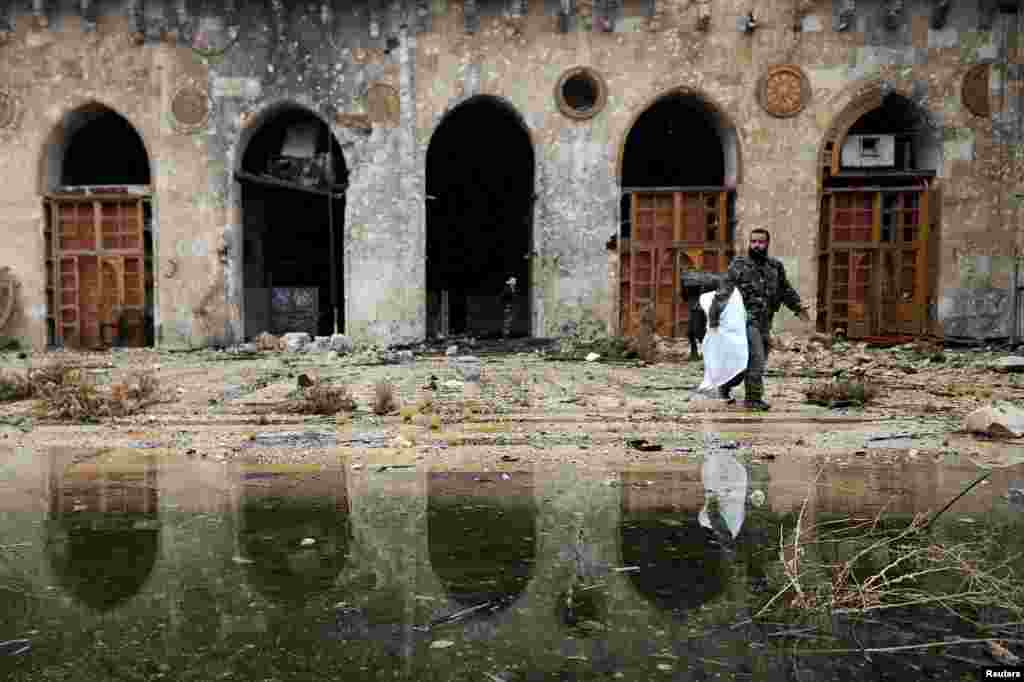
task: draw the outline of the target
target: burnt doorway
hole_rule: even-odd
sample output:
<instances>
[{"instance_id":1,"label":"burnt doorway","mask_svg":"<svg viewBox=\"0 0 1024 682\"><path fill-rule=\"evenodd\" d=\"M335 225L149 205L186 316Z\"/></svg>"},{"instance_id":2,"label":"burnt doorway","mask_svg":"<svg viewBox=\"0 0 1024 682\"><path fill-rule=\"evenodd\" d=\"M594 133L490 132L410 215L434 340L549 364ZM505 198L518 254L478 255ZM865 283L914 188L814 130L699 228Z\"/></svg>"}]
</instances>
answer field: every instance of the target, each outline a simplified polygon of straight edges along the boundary
<instances>
[{"instance_id":1,"label":"burnt doorway","mask_svg":"<svg viewBox=\"0 0 1024 682\"><path fill-rule=\"evenodd\" d=\"M928 332L930 306L934 300L938 230L934 229L939 203L932 188L937 163L941 153L940 143L924 111L902 95L874 93L852 107L854 114L845 116L854 123L825 143L819 227L818 330L825 333L839 333L850 338L909 337Z\"/></svg>"},{"instance_id":2,"label":"burnt doorway","mask_svg":"<svg viewBox=\"0 0 1024 682\"><path fill-rule=\"evenodd\" d=\"M662 97L639 116L626 137L622 160L621 224L618 236L619 251L620 327L626 336L638 335L641 316L648 307L654 307L655 333L665 337L685 336L689 312L680 285L683 272L695 269L711 272L724 272L733 256L735 187L738 165L735 130L718 113L694 93L678 92Z\"/></svg>"},{"instance_id":3,"label":"burnt doorway","mask_svg":"<svg viewBox=\"0 0 1024 682\"><path fill-rule=\"evenodd\" d=\"M154 344L153 222L150 163L144 144L136 129L120 114L95 102L69 113L52 135L46 151L44 193L48 344L72 348L101 348L113 346L142 346Z\"/></svg>"},{"instance_id":4,"label":"burnt doorway","mask_svg":"<svg viewBox=\"0 0 1024 682\"><path fill-rule=\"evenodd\" d=\"M511 107L494 98L480 96L463 103L446 116L433 135L426 156L426 184L428 336L470 334L479 337L526 336L530 334L530 283L529 258L532 242L532 220L534 197L534 157L531 139L521 119Z\"/></svg>"},{"instance_id":5,"label":"burnt doorway","mask_svg":"<svg viewBox=\"0 0 1024 682\"><path fill-rule=\"evenodd\" d=\"M315 337L344 331L343 264L343 228L348 171L340 146L326 123L306 109L288 105L270 112L247 144L237 176L241 184L243 227L244 336L251 339L262 333L306 332Z\"/></svg>"}]
</instances>

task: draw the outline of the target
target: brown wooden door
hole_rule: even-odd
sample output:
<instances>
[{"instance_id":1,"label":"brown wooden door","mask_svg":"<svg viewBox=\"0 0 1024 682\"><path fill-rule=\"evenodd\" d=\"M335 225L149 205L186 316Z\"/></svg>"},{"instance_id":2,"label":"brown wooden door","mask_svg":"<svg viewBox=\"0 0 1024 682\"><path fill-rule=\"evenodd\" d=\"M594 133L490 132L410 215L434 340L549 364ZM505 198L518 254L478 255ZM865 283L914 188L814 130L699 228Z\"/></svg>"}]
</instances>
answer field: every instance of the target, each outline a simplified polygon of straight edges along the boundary
<instances>
[{"instance_id":1,"label":"brown wooden door","mask_svg":"<svg viewBox=\"0 0 1024 682\"><path fill-rule=\"evenodd\" d=\"M653 306L655 313L655 333L664 337L682 337L686 335L689 314L687 301L683 298L680 286L682 273L689 269L698 268L711 272L723 272L733 254L727 216L728 196L724 189L708 190L638 191L632 193L631 223L632 227L631 239L620 242L620 323L625 336L635 336L639 333L641 317L646 306Z\"/></svg>"},{"instance_id":2,"label":"brown wooden door","mask_svg":"<svg viewBox=\"0 0 1024 682\"><path fill-rule=\"evenodd\" d=\"M46 235L52 252L48 258L54 263L53 310L55 342L69 347L96 348L108 345L116 338L129 345L144 345L145 270L143 199L61 197L51 199L48 206L52 224Z\"/></svg>"},{"instance_id":3,"label":"brown wooden door","mask_svg":"<svg viewBox=\"0 0 1024 682\"><path fill-rule=\"evenodd\" d=\"M888 336L921 334L927 330L929 292L928 259L928 192L923 188L861 191L826 191L822 198L819 231L819 331L831 333L842 329L851 339L880 335Z\"/></svg>"}]
</instances>

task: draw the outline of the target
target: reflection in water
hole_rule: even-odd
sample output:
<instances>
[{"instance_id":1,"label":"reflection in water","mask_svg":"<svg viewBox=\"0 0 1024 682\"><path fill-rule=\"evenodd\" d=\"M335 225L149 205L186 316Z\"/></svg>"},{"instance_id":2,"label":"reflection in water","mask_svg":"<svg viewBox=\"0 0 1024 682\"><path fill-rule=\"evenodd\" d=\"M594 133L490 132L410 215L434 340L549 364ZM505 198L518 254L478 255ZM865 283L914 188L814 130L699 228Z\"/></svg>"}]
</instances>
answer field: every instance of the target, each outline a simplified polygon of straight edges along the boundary
<instances>
[{"instance_id":1,"label":"reflection in water","mask_svg":"<svg viewBox=\"0 0 1024 682\"><path fill-rule=\"evenodd\" d=\"M533 475L527 472L501 473L451 473L430 473L428 485L428 529L430 562L450 597L464 607L480 607L488 612L505 607L522 594L530 580L536 545L536 510L533 498Z\"/></svg>"},{"instance_id":2,"label":"reflection in water","mask_svg":"<svg viewBox=\"0 0 1024 682\"><path fill-rule=\"evenodd\" d=\"M697 517L701 526L714 532L719 541L735 540L744 522L748 480L747 471L732 455L721 451L713 451L706 454L702 467L702 478L704 486L704 505Z\"/></svg>"},{"instance_id":3,"label":"reflection in water","mask_svg":"<svg viewBox=\"0 0 1024 682\"><path fill-rule=\"evenodd\" d=\"M157 467L151 455L122 456L113 464L113 455L100 455L89 461L60 468L55 451L51 459L50 490L50 520L47 526L47 556L55 575L66 591L88 606L101 611L108 611L137 594L150 576L159 553L160 523L158 512Z\"/></svg>"},{"instance_id":4,"label":"reflection in water","mask_svg":"<svg viewBox=\"0 0 1024 682\"><path fill-rule=\"evenodd\" d=\"M649 473L645 472L622 472L621 477L623 488L621 534L623 564L627 567L636 567L627 574L637 590L659 608L678 616L713 599L724 591L727 578L727 553L717 542L711 542L713 535L699 523L696 511L701 505L699 487L690 472Z\"/></svg>"},{"instance_id":5,"label":"reflection in water","mask_svg":"<svg viewBox=\"0 0 1024 682\"><path fill-rule=\"evenodd\" d=\"M331 587L345 563L350 537L348 501L343 469L335 468L312 471L292 472L249 470L243 474L240 542L249 582L265 596L277 602L303 602Z\"/></svg>"}]
</instances>

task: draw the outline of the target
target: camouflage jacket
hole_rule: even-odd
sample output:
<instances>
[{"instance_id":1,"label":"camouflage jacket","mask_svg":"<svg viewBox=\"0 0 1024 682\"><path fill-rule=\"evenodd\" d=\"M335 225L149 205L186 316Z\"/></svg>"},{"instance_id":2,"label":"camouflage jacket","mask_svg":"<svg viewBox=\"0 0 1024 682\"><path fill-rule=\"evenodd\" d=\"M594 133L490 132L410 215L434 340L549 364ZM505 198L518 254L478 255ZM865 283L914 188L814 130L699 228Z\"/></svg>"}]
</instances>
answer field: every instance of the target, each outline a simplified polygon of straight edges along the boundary
<instances>
[{"instance_id":1,"label":"camouflage jacket","mask_svg":"<svg viewBox=\"0 0 1024 682\"><path fill-rule=\"evenodd\" d=\"M769 257L760 265L748 256L736 256L732 261L727 272L715 294L709 313L709 323L713 326L717 326L721 314L734 288L738 286L742 295L748 322L756 324L761 330L770 330L774 315L783 303L796 314L801 310L802 304L799 294L789 283L782 263L777 259Z\"/></svg>"}]
</instances>

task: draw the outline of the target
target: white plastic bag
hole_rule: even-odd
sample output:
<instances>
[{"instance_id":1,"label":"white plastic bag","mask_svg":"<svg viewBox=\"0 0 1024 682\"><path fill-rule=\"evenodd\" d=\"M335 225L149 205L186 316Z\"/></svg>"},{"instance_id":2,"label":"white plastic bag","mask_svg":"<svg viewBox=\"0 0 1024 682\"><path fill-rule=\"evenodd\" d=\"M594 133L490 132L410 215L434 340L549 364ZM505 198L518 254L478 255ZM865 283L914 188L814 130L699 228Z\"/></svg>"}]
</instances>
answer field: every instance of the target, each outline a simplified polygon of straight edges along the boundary
<instances>
[{"instance_id":1,"label":"white plastic bag","mask_svg":"<svg viewBox=\"0 0 1024 682\"><path fill-rule=\"evenodd\" d=\"M719 327L715 329L708 327L702 346L705 372L704 379L697 391L701 392L716 388L728 382L746 369L748 362L748 350L746 330L746 313L741 294L737 286L733 291L721 315ZM715 292L708 292L700 296L700 304L710 321L710 308Z\"/></svg>"},{"instance_id":2,"label":"white plastic bag","mask_svg":"<svg viewBox=\"0 0 1024 682\"><path fill-rule=\"evenodd\" d=\"M712 451L706 454L702 468L702 476L705 493L705 503L698 516L699 523L706 528L714 531L724 525L723 531L727 530L734 540L737 536L744 522L748 480L746 468L730 454ZM708 512L713 500L717 500L714 519Z\"/></svg>"}]
</instances>

